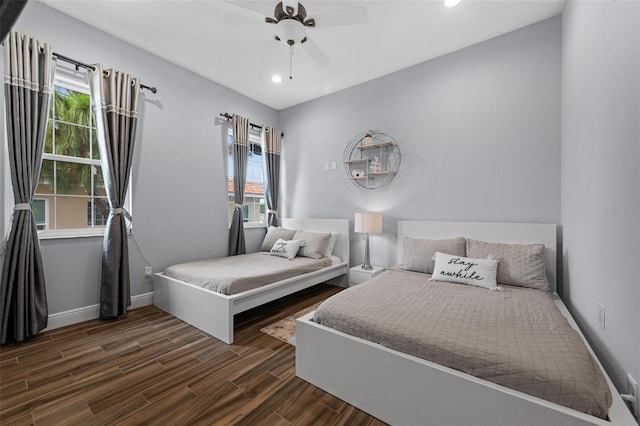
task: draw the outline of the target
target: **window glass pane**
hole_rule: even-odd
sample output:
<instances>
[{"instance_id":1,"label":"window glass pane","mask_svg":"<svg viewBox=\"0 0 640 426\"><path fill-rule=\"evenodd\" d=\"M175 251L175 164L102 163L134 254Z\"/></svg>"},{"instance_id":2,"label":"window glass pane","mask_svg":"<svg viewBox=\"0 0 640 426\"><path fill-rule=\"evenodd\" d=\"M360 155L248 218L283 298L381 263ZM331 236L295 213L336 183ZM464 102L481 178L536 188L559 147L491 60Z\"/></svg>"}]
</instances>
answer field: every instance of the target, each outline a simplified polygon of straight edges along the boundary
<instances>
[{"instance_id":1,"label":"window glass pane","mask_svg":"<svg viewBox=\"0 0 640 426\"><path fill-rule=\"evenodd\" d=\"M53 153L53 124L52 120L48 120L46 134L45 133L45 138L44 153L49 153L49 154Z\"/></svg>"},{"instance_id":2,"label":"window glass pane","mask_svg":"<svg viewBox=\"0 0 640 426\"><path fill-rule=\"evenodd\" d=\"M89 158L89 144L90 130L89 128L67 123L57 122L55 132L55 154L77 157L84 158Z\"/></svg>"},{"instance_id":3,"label":"window glass pane","mask_svg":"<svg viewBox=\"0 0 640 426\"><path fill-rule=\"evenodd\" d=\"M105 226L109 215L110 209L108 201L106 198L94 198L96 215L96 225L100 225Z\"/></svg>"},{"instance_id":4,"label":"window glass pane","mask_svg":"<svg viewBox=\"0 0 640 426\"><path fill-rule=\"evenodd\" d=\"M70 123L74 123L86 126L91 126L91 112L90 97L88 94L82 93L58 86L55 86L55 95L54 118L58 120Z\"/></svg>"},{"instance_id":5,"label":"window glass pane","mask_svg":"<svg viewBox=\"0 0 640 426\"><path fill-rule=\"evenodd\" d=\"M95 128L92 128L91 132L92 134L92 158L95 159L100 159L99 150L98 145L97 132Z\"/></svg>"},{"instance_id":6,"label":"window glass pane","mask_svg":"<svg viewBox=\"0 0 640 426\"><path fill-rule=\"evenodd\" d=\"M58 196L56 201L57 211L57 229L72 229L85 228L89 227L87 224L87 203L91 203L91 197L67 196Z\"/></svg>"},{"instance_id":7,"label":"window glass pane","mask_svg":"<svg viewBox=\"0 0 640 426\"><path fill-rule=\"evenodd\" d=\"M36 191L37 194L53 194L54 170L54 161L50 160L43 160L40 174L38 184Z\"/></svg>"},{"instance_id":8,"label":"window glass pane","mask_svg":"<svg viewBox=\"0 0 640 426\"><path fill-rule=\"evenodd\" d=\"M94 180L94 196L107 196L106 192L103 177L102 170L100 166L93 166Z\"/></svg>"},{"instance_id":9,"label":"window glass pane","mask_svg":"<svg viewBox=\"0 0 640 426\"><path fill-rule=\"evenodd\" d=\"M247 181L260 182L261 184L263 180L262 171L262 160L261 149L256 149L257 144L251 144L248 156L247 165Z\"/></svg>"},{"instance_id":10,"label":"window glass pane","mask_svg":"<svg viewBox=\"0 0 640 426\"><path fill-rule=\"evenodd\" d=\"M233 156L233 147L232 142L233 142L231 134L230 136L229 134L227 144L228 142L228 152L227 165L227 169L229 180L233 180L234 173Z\"/></svg>"},{"instance_id":11,"label":"window glass pane","mask_svg":"<svg viewBox=\"0 0 640 426\"><path fill-rule=\"evenodd\" d=\"M46 216L47 212L46 209L46 199L34 199L32 203L32 211L34 215L38 229L41 230L45 229L46 221Z\"/></svg>"},{"instance_id":12,"label":"window glass pane","mask_svg":"<svg viewBox=\"0 0 640 426\"><path fill-rule=\"evenodd\" d=\"M91 194L91 170L92 166L83 164L57 161L56 164L56 194L79 195L86 195Z\"/></svg>"},{"instance_id":13,"label":"window glass pane","mask_svg":"<svg viewBox=\"0 0 640 426\"><path fill-rule=\"evenodd\" d=\"M103 198L93 198L93 205L91 202L87 203L87 226L101 227L106 225L109 214L109 208L108 201Z\"/></svg>"}]
</instances>

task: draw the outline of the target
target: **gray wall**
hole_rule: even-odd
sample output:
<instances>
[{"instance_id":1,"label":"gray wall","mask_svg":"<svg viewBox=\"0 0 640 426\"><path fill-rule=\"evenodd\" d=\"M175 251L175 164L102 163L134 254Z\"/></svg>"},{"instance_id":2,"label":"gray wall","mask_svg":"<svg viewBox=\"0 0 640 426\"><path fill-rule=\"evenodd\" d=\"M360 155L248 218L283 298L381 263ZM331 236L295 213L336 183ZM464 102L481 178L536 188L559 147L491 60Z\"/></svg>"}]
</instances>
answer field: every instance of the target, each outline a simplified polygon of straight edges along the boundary
<instances>
[{"instance_id":1,"label":"gray wall","mask_svg":"<svg viewBox=\"0 0 640 426\"><path fill-rule=\"evenodd\" d=\"M640 4L636 1L612 1L590 2L568 1L563 17L562 104L562 221L564 232L564 248L563 255L565 300L619 389L626 392L626 374L631 373L640 380L640 88ZM605 329L600 328L598 320L598 302L606 306Z\"/></svg>"},{"instance_id":2,"label":"gray wall","mask_svg":"<svg viewBox=\"0 0 640 426\"><path fill-rule=\"evenodd\" d=\"M129 72L139 77L143 83L157 86L159 93L155 95L143 90L142 109L132 175L133 191L134 235L145 256L157 272L171 264L183 261L226 255L228 238L225 136L227 128L215 117L222 112L237 113L250 117L252 121L277 126L277 111L185 70L32 0L26 7L15 27L17 31L30 34L49 42L57 52L88 63L97 62ZM50 314L99 303L102 237L41 240ZM152 291L152 282L144 279L144 261L130 238L132 296ZM264 233L264 227L247 231L248 249L257 249ZM212 55L211 66L224 66L224 59ZM0 179L0 189L5 183Z\"/></svg>"},{"instance_id":3,"label":"gray wall","mask_svg":"<svg viewBox=\"0 0 640 426\"><path fill-rule=\"evenodd\" d=\"M283 203L285 216L353 218L356 211L381 211L384 215L384 234L371 236L372 263L383 266L395 265L395 228L397 219L560 223L560 91L561 19L557 17L335 94L281 111L280 124L287 134L283 142ZM402 161L398 175L387 187L373 191L357 188L344 177L341 163L344 149L352 137L365 129L379 129L395 137L401 147ZM352 235L352 265L363 261L362 240ZM337 161L337 170L324 171L325 161Z\"/></svg>"}]
</instances>

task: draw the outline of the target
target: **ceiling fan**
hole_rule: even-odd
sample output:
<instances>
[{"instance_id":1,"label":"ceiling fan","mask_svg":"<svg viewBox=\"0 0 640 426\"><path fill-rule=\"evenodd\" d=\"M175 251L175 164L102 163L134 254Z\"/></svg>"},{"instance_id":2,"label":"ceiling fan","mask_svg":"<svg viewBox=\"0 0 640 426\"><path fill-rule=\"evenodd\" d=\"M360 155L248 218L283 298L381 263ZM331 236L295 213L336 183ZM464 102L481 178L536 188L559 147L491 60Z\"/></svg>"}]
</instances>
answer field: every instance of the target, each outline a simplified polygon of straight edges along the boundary
<instances>
[{"instance_id":1,"label":"ceiling fan","mask_svg":"<svg viewBox=\"0 0 640 426\"><path fill-rule=\"evenodd\" d=\"M366 22L368 16L366 6L362 5L353 6L349 8L318 14L310 18L307 9L299 1L283 0L276 4L273 15L262 18L265 23L275 25L275 32L274 39L284 43L290 48L290 74L288 78L292 79L293 51L293 46L300 45L318 67L324 67L330 63L330 59L307 34L307 29L318 28L327 28L339 26L360 24ZM238 8L238 12L248 17L255 18L256 12L245 7L237 2L228 1L227 3Z\"/></svg>"}]
</instances>

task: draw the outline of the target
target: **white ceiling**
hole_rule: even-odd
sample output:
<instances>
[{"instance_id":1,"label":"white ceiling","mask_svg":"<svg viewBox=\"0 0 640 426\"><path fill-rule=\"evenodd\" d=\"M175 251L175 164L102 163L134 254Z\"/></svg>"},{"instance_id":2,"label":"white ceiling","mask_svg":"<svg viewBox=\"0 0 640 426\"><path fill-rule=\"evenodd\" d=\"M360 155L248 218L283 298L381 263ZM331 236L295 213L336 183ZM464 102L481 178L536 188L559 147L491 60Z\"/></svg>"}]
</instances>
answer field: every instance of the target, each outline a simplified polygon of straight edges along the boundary
<instances>
[{"instance_id":1,"label":"white ceiling","mask_svg":"<svg viewBox=\"0 0 640 426\"><path fill-rule=\"evenodd\" d=\"M304 49L294 47L293 62L293 79L289 80L289 47L273 39L276 25L264 23L264 17L272 15L277 0L243 1L195 0L39 0L45 4L185 68L278 110L282 109L353 86L554 16L562 12L565 0L463 0L457 7L445 8L441 0L400 0L346 1L307 0L302 2L310 18L316 18L316 28L307 29L307 37L330 58L328 65L319 68ZM359 10L363 22L322 28L340 16L358 15ZM271 83L272 74L280 74L284 80L279 84Z\"/></svg>"}]
</instances>

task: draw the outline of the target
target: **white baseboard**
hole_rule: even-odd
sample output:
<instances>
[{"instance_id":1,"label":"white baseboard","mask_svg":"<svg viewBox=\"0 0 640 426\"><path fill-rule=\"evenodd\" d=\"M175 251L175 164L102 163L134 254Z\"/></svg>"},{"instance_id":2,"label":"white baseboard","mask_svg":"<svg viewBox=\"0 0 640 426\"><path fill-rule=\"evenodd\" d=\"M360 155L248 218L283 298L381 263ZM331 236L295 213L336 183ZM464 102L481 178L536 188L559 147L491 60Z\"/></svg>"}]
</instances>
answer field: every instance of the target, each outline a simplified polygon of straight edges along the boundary
<instances>
[{"instance_id":1,"label":"white baseboard","mask_svg":"<svg viewBox=\"0 0 640 426\"><path fill-rule=\"evenodd\" d=\"M99 318L99 304L92 305L52 314L48 315L48 326L42 331L47 331L86 321ZM131 305L128 309L134 309L152 304L153 298L153 292L152 292L131 296Z\"/></svg>"}]
</instances>

